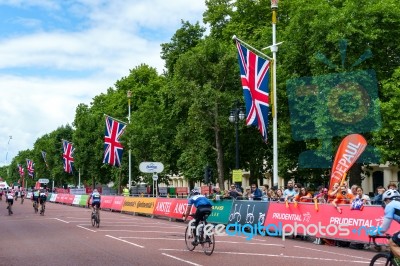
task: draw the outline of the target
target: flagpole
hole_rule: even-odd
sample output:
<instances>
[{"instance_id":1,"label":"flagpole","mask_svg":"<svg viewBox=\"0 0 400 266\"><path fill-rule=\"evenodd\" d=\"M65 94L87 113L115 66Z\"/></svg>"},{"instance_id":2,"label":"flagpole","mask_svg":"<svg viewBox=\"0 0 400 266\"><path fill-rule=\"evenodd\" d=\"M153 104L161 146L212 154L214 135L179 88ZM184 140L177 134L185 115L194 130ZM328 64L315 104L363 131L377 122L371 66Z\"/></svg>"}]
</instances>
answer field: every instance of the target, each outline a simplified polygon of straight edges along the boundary
<instances>
[{"instance_id":1,"label":"flagpole","mask_svg":"<svg viewBox=\"0 0 400 266\"><path fill-rule=\"evenodd\" d=\"M269 60L273 60L274 59L270 57L262 52L258 50L254 47L249 44L238 38L237 37L236 35L233 35L232 39L238 41L248 47L252 50L257 52L264 57Z\"/></svg>"},{"instance_id":2,"label":"flagpole","mask_svg":"<svg viewBox=\"0 0 400 266\"><path fill-rule=\"evenodd\" d=\"M277 18L278 0L271 0L272 18L272 45L270 48L273 55L273 93L272 91L273 97L273 104L272 108L273 118L273 182L277 182L279 188L280 182L278 175L278 149L277 120L277 98L276 85L277 87L276 80L276 60L278 48L276 41L276 24Z\"/></svg>"},{"instance_id":3,"label":"flagpole","mask_svg":"<svg viewBox=\"0 0 400 266\"><path fill-rule=\"evenodd\" d=\"M129 192L130 194L131 188L131 158L131 154L130 139L128 143L129 147L129 152L128 150L129 156L129 173L128 186ZM130 90L127 92L128 102L128 124L130 124L131 112L131 100L132 92Z\"/></svg>"}]
</instances>

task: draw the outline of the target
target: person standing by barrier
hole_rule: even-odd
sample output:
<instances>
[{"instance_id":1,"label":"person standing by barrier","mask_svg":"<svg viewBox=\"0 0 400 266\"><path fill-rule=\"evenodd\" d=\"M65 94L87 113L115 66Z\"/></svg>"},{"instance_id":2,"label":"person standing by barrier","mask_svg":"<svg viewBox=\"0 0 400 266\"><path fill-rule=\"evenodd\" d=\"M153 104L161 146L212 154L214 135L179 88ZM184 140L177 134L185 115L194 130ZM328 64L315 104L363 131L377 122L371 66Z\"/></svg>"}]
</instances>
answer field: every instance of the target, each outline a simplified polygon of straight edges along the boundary
<instances>
[{"instance_id":1,"label":"person standing by barrier","mask_svg":"<svg viewBox=\"0 0 400 266\"><path fill-rule=\"evenodd\" d=\"M124 197L128 197L130 193L129 194L129 189L125 186L123 189L123 195Z\"/></svg>"}]
</instances>

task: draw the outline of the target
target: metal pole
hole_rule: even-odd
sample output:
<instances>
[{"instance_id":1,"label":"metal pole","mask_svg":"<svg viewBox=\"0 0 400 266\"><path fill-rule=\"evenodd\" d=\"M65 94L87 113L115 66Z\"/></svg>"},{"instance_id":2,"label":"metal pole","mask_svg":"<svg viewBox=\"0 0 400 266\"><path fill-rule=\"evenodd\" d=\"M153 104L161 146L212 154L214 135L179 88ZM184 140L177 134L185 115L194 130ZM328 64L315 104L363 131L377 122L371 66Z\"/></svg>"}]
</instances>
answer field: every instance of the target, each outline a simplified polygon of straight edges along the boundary
<instances>
[{"instance_id":1,"label":"metal pole","mask_svg":"<svg viewBox=\"0 0 400 266\"><path fill-rule=\"evenodd\" d=\"M80 188L81 184L81 176L80 167L78 170L78 188Z\"/></svg>"},{"instance_id":2,"label":"metal pole","mask_svg":"<svg viewBox=\"0 0 400 266\"><path fill-rule=\"evenodd\" d=\"M238 169L239 169L239 142L238 125L239 120L238 115L238 108L236 108L235 113L235 126L236 142L236 163L235 168Z\"/></svg>"},{"instance_id":3,"label":"metal pole","mask_svg":"<svg viewBox=\"0 0 400 266\"><path fill-rule=\"evenodd\" d=\"M129 160L129 175L128 188L130 192L131 186L131 154L130 139L129 142ZM128 97L128 124L130 124L131 112L131 91L128 91L127 95Z\"/></svg>"},{"instance_id":4,"label":"metal pole","mask_svg":"<svg viewBox=\"0 0 400 266\"><path fill-rule=\"evenodd\" d=\"M271 50L273 54L273 111L272 109L273 117L273 182L271 183L277 182L279 187L278 168L278 149L277 120L277 110L276 75L276 56L278 49L276 42L276 22L277 18L278 0L271 0L272 16L272 43Z\"/></svg>"},{"instance_id":5,"label":"metal pole","mask_svg":"<svg viewBox=\"0 0 400 266\"><path fill-rule=\"evenodd\" d=\"M8 156L9 146L10 141L12 138L12 136L9 136L9 138L7 146L6 159L6 163L5 164L9 163L8 162L8 158L7 160Z\"/></svg>"}]
</instances>

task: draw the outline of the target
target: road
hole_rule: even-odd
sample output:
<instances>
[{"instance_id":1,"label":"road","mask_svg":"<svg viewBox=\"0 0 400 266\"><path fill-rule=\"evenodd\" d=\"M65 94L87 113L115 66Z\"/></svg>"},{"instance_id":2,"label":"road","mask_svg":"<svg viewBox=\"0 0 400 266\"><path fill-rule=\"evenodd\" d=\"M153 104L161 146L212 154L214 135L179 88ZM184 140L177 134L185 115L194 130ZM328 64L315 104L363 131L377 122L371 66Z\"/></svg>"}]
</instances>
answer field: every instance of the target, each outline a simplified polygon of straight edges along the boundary
<instances>
[{"instance_id":1,"label":"road","mask_svg":"<svg viewBox=\"0 0 400 266\"><path fill-rule=\"evenodd\" d=\"M60 266L67 265L208 265L297 265L322 265L326 266L335 265L367 265L376 252L369 250L360 250L322 245L316 245L308 241L287 239L283 241L277 237L264 237L258 236L249 241L242 236L217 236L215 250L211 256L206 255L197 247L194 252L187 251L184 240L185 223L172 221L162 218L154 218L101 210L101 223L99 228L94 228L90 223L90 210L85 208L51 203L47 203L45 216L35 214L30 200L20 204L20 200L16 201L13 206L14 214L9 217L4 200L0 202L0 265L56 265Z\"/></svg>"}]
</instances>

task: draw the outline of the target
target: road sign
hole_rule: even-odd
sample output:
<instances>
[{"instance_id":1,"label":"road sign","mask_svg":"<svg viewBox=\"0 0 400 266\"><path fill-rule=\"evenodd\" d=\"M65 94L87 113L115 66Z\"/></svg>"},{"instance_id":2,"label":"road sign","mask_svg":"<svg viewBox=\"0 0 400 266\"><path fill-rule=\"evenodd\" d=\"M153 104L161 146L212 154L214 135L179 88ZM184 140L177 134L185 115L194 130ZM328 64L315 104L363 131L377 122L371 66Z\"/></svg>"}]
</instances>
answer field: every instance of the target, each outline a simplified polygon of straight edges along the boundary
<instances>
[{"instance_id":1,"label":"road sign","mask_svg":"<svg viewBox=\"0 0 400 266\"><path fill-rule=\"evenodd\" d=\"M160 162L141 162L139 166L140 171L144 173L161 173L164 169L164 167L162 163Z\"/></svg>"},{"instance_id":2,"label":"road sign","mask_svg":"<svg viewBox=\"0 0 400 266\"><path fill-rule=\"evenodd\" d=\"M44 184L45 184L49 183L49 179L39 179L38 182Z\"/></svg>"}]
</instances>

